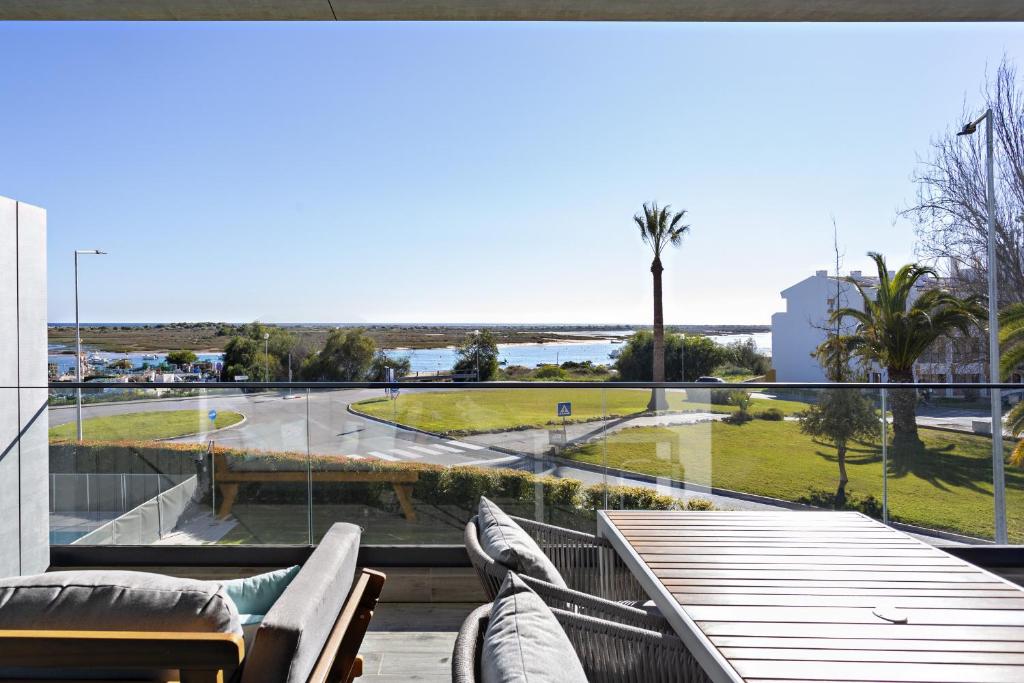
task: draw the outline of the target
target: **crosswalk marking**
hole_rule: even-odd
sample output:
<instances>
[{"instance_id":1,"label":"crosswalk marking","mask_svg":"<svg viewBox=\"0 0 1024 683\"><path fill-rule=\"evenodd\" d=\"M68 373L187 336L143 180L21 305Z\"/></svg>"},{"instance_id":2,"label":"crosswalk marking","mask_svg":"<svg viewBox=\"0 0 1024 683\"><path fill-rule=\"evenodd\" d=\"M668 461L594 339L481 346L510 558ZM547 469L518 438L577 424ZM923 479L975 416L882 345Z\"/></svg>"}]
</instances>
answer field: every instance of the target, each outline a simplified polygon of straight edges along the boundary
<instances>
[{"instance_id":1,"label":"crosswalk marking","mask_svg":"<svg viewBox=\"0 0 1024 683\"><path fill-rule=\"evenodd\" d=\"M480 450L486 448L483 446L457 441L447 441L446 443L452 446L456 446L460 448L471 450Z\"/></svg>"},{"instance_id":2,"label":"crosswalk marking","mask_svg":"<svg viewBox=\"0 0 1024 683\"><path fill-rule=\"evenodd\" d=\"M394 454L410 458L421 458L422 455L404 450L400 449L392 449L390 452Z\"/></svg>"},{"instance_id":3,"label":"crosswalk marking","mask_svg":"<svg viewBox=\"0 0 1024 683\"><path fill-rule=\"evenodd\" d=\"M411 445L407 448L429 455L439 455L441 452L432 449L421 446L415 446Z\"/></svg>"},{"instance_id":4,"label":"crosswalk marking","mask_svg":"<svg viewBox=\"0 0 1024 683\"><path fill-rule=\"evenodd\" d=\"M426 445L403 444L403 448L395 448L384 451L369 451L366 456L358 455L347 456L354 459L361 459L367 456L389 461L396 461L404 459L418 459L427 455L434 456L450 454L462 454L466 451L477 451L485 449L484 446L458 441L445 441L446 445L438 443L430 443Z\"/></svg>"},{"instance_id":5,"label":"crosswalk marking","mask_svg":"<svg viewBox=\"0 0 1024 683\"><path fill-rule=\"evenodd\" d=\"M368 453L368 454L377 458L390 461L395 461L399 459L399 458L377 451L372 451Z\"/></svg>"}]
</instances>

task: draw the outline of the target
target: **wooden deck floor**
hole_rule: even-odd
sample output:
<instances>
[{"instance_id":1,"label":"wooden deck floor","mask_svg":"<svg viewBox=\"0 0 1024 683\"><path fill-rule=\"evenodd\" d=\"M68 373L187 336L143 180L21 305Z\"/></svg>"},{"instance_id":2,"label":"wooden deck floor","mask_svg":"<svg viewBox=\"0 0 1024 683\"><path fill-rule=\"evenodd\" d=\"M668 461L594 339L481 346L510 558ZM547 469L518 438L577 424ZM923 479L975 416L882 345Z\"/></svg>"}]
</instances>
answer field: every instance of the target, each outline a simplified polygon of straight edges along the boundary
<instances>
[{"instance_id":1,"label":"wooden deck floor","mask_svg":"<svg viewBox=\"0 0 1024 683\"><path fill-rule=\"evenodd\" d=\"M396 683L408 681L431 683L449 683L451 679L451 654L457 632L466 616L479 605L466 603L381 603L376 611L360 652L364 658L364 676L356 680L365 683Z\"/></svg>"}]
</instances>

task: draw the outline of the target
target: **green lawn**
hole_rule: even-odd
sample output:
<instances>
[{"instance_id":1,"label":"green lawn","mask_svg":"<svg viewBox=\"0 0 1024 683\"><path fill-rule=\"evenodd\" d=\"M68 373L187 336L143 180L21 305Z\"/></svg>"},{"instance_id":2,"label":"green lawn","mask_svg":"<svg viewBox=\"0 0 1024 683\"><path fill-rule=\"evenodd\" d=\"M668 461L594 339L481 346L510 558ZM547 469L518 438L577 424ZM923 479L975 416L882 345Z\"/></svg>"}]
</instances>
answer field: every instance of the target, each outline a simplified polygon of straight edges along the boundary
<instances>
[{"instance_id":1,"label":"green lawn","mask_svg":"<svg viewBox=\"0 0 1024 683\"><path fill-rule=\"evenodd\" d=\"M567 422L582 421L636 414L645 410L649 397L649 390L623 389L560 389L508 389L452 391L404 394L394 401L384 398L367 400L353 404L355 410L380 418L432 432L452 434L466 434L529 428L540 428L550 424L560 424L561 420L556 415L556 404L565 401L572 402L572 416ZM686 391L669 391L668 396L670 411L733 412L734 407L687 400ZM751 402L754 414L772 406L791 415L807 407L805 403L790 401L756 399Z\"/></svg>"},{"instance_id":2,"label":"green lawn","mask_svg":"<svg viewBox=\"0 0 1024 683\"><path fill-rule=\"evenodd\" d=\"M835 449L801 434L797 423L756 420L741 426L717 423L658 428L637 428L618 431L607 440L607 463L614 467L795 501L815 489L834 492L838 474ZM921 429L924 449L906 456L890 453L889 490L889 514L899 521L991 538L993 529L990 440L977 436ZM857 443L848 454L849 493L861 497L872 495L882 500L882 466L880 445ZM1024 542L1024 471L1007 466L1007 509L1012 542ZM570 457L599 465L605 462L603 444L594 442L569 453ZM1007 441L1006 454L1012 448Z\"/></svg>"},{"instance_id":3,"label":"green lawn","mask_svg":"<svg viewBox=\"0 0 1024 683\"><path fill-rule=\"evenodd\" d=\"M157 411L133 413L87 419L83 421L83 437L90 440L146 440L172 438L211 429L206 410L180 410L178 411ZM76 425L73 421L49 429L50 440L67 440L76 438ZM220 411L212 428L217 429L230 426L241 421L243 417L240 413L229 411Z\"/></svg>"}]
</instances>

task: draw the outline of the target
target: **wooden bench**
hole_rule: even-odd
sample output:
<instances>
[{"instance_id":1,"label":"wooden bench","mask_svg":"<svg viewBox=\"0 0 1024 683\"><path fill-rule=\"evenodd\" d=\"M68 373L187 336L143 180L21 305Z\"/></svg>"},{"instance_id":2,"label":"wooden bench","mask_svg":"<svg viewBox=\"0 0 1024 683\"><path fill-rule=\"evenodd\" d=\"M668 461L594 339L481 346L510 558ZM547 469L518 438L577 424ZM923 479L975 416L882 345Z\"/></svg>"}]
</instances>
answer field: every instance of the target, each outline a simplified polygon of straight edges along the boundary
<instances>
[{"instance_id":1,"label":"wooden bench","mask_svg":"<svg viewBox=\"0 0 1024 683\"><path fill-rule=\"evenodd\" d=\"M413 486L418 480L418 472L414 470L365 471L315 470L310 472L295 470L278 471L274 470L240 470L229 468L226 454L214 454L214 480L221 496L217 509L217 515L222 518L229 515L238 495L240 484L247 483L272 482L291 482L306 483L310 474L313 483L391 483L404 515L409 522L416 522L416 514L412 501Z\"/></svg>"}]
</instances>

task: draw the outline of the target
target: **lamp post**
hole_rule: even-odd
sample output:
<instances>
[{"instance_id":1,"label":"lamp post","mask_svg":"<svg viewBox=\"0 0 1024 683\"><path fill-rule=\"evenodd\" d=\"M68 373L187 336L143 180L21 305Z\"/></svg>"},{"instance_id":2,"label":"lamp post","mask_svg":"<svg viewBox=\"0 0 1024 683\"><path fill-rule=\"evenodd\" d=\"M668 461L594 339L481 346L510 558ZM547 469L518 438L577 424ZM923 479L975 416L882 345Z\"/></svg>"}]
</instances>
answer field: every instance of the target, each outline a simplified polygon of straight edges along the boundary
<instances>
[{"instance_id":1,"label":"lamp post","mask_svg":"<svg viewBox=\"0 0 1024 683\"><path fill-rule=\"evenodd\" d=\"M970 135L976 132L979 124L984 120L986 124L986 165L987 187L986 197L987 231L989 354L989 381L994 383L1000 380L999 367L997 279L998 269L996 250L995 218L993 117L991 109L987 109L979 118L964 125L958 136ZM990 390L992 430L992 454L995 538L996 543L1003 544L1008 542L1006 516L1004 464L1003 460L1001 392L995 388Z\"/></svg>"},{"instance_id":2,"label":"lamp post","mask_svg":"<svg viewBox=\"0 0 1024 683\"><path fill-rule=\"evenodd\" d=\"M476 381L480 383L480 356L479 358L480 349L479 340L480 330L474 330L473 334L475 335L476 349L475 357L476 363Z\"/></svg>"},{"instance_id":3,"label":"lamp post","mask_svg":"<svg viewBox=\"0 0 1024 683\"><path fill-rule=\"evenodd\" d=\"M269 333L264 333L263 338L265 342L265 377L264 381L269 383Z\"/></svg>"},{"instance_id":4,"label":"lamp post","mask_svg":"<svg viewBox=\"0 0 1024 683\"><path fill-rule=\"evenodd\" d=\"M90 250L74 250L75 297L76 352L76 379L79 384L83 382L82 356L79 311L79 288L78 259L79 255L102 255L107 253L96 249ZM82 391L80 387L76 391L77 398L76 405L76 423L77 439L80 443L83 439L82 414Z\"/></svg>"}]
</instances>

